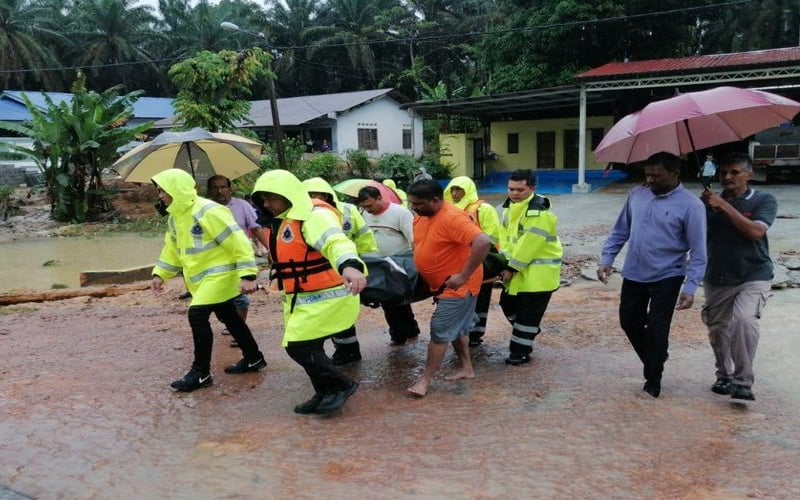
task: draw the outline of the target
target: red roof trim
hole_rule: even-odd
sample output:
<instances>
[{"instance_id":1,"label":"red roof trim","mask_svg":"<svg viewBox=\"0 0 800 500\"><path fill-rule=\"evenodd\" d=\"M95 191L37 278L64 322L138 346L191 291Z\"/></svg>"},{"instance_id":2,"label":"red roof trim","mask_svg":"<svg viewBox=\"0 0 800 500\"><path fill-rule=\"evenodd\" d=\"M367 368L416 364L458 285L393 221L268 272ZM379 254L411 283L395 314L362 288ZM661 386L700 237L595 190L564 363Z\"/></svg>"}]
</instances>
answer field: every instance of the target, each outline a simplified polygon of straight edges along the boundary
<instances>
[{"instance_id":1,"label":"red roof trim","mask_svg":"<svg viewBox=\"0 0 800 500\"><path fill-rule=\"evenodd\" d=\"M787 48L725 54L694 56L690 57L627 62L612 62L577 75L577 79L590 79L629 76L645 74L683 72L689 70L710 70L727 68L752 66L779 65L783 63L800 63L800 47L791 47Z\"/></svg>"}]
</instances>

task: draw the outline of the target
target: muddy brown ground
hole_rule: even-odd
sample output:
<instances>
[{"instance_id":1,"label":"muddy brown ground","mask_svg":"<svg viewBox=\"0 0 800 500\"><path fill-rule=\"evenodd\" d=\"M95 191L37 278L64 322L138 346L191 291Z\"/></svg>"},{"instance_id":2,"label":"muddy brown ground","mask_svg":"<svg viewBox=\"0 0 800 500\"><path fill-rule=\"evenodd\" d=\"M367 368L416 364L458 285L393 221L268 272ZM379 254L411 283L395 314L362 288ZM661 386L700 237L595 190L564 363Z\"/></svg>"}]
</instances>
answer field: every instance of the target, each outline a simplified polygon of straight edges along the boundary
<instances>
[{"instance_id":1,"label":"muddy brown ground","mask_svg":"<svg viewBox=\"0 0 800 500\"><path fill-rule=\"evenodd\" d=\"M183 286L173 279L163 296L144 291L113 298L84 298L0 308L0 486L39 498L650 498L796 498L800 489L800 436L795 325L798 290L778 291L770 302L757 369L757 402L743 406L711 393L713 359L697 309L676 313L662 396L657 400L643 394L640 365L617 325L616 311L620 282L618 275L606 286L578 278L555 294L529 366L505 366L509 328L494 300L485 344L473 351L477 378L447 383L442 376L455 368L452 354L424 400L411 399L404 394L424 364L430 303L415 304L424 340L401 348L389 347L381 312L364 308L358 327L364 360L346 369L362 385L341 412L325 418L295 416L291 407L312 395L308 379L280 348L280 298L264 292L254 296L249 322L269 363L264 372L237 376L224 374L223 367L238 360L240 352L227 346L228 338L215 333L214 386L191 394L173 394L167 384L184 373L191 361L191 339L185 315L187 303L176 299ZM568 252L605 235L607 221L573 227L564 216ZM581 262L583 252L571 256Z\"/></svg>"}]
</instances>

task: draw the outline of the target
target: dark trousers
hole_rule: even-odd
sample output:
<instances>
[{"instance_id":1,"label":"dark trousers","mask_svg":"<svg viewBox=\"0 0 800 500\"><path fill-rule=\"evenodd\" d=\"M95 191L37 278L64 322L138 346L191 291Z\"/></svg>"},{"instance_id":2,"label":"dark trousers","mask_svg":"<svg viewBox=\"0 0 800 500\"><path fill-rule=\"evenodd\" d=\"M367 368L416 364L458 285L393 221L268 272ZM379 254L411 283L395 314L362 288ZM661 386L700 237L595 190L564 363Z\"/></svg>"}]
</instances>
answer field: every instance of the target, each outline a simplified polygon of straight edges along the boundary
<instances>
[{"instance_id":1,"label":"dark trousers","mask_svg":"<svg viewBox=\"0 0 800 500\"><path fill-rule=\"evenodd\" d=\"M491 299L494 286L494 283L484 283L481 287L477 298L475 312L478 318L478 321L469 334L470 340L473 341L480 341L485 334L486 327Z\"/></svg>"},{"instance_id":2,"label":"dark trousers","mask_svg":"<svg viewBox=\"0 0 800 500\"><path fill-rule=\"evenodd\" d=\"M326 394L341 391L350 387L352 381L338 370L324 351L323 346L325 338L296 342L289 342L286 348L287 354L305 370L310 379L315 392L319 394Z\"/></svg>"},{"instance_id":3,"label":"dark trousers","mask_svg":"<svg viewBox=\"0 0 800 500\"><path fill-rule=\"evenodd\" d=\"M389 327L389 331L391 339L401 343L406 341L419 335L420 331L411 306L407 304L400 304L382 303L385 318Z\"/></svg>"},{"instance_id":4,"label":"dark trousers","mask_svg":"<svg viewBox=\"0 0 800 500\"><path fill-rule=\"evenodd\" d=\"M668 337L674 310L685 277L679 276L664 279L656 282L642 283L624 279L622 287L619 310L620 324L643 365L643 375L647 381L660 383L664 365L668 356Z\"/></svg>"},{"instance_id":5,"label":"dark trousers","mask_svg":"<svg viewBox=\"0 0 800 500\"><path fill-rule=\"evenodd\" d=\"M522 292L515 295L510 295L504 289L500 298L500 305L504 314L513 327L509 347L511 353L531 354L534 339L541 331L539 326L553 292Z\"/></svg>"},{"instance_id":6,"label":"dark trousers","mask_svg":"<svg viewBox=\"0 0 800 500\"><path fill-rule=\"evenodd\" d=\"M209 373L213 342L213 334L209 319L212 312L216 315L219 320L227 327L233 338L237 341L245 359L252 362L263 357L249 328L239 315L232 299L222 303L190 306L188 310L188 319L192 331L194 343L194 360L192 368L204 374Z\"/></svg>"}]
</instances>

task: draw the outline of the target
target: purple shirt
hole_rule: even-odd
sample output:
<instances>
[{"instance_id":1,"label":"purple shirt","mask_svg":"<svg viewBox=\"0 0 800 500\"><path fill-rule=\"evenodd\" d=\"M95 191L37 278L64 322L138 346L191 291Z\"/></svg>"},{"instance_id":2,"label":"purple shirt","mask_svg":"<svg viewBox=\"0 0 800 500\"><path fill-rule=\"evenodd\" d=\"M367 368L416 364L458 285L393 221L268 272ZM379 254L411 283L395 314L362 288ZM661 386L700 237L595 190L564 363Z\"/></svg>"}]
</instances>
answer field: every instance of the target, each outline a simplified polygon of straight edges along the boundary
<instances>
[{"instance_id":1,"label":"purple shirt","mask_svg":"<svg viewBox=\"0 0 800 500\"><path fill-rule=\"evenodd\" d=\"M247 233L252 229L261 228L257 222L257 216L254 208L246 201L238 198L232 197L227 206L232 213L237 224Z\"/></svg>"},{"instance_id":2,"label":"purple shirt","mask_svg":"<svg viewBox=\"0 0 800 500\"><path fill-rule=\"evenodd\" d=\"M625 278L636 282L649 283L676 276L686 276L683 293L694 295L703 277L706 265L706 220L705 207L699 198L679 184L674 190L662 195L655 195L648 187L640 186L631 191L611 233L603 246L600 264L611 266L622 247L627 243L628 249L621 275Z\"/></svg>"}]
</instances>

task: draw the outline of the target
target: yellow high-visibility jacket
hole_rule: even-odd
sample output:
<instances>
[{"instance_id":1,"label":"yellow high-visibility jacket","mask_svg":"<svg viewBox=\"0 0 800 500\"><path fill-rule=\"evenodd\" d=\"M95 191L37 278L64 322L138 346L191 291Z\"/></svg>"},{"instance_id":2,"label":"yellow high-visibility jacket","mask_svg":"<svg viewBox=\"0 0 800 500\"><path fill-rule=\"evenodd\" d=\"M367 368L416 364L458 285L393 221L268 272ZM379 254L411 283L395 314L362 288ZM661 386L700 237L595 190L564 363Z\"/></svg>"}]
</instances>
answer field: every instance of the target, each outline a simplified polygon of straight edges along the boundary
<instances>
[{"instance_id":1,"label":"yellow high-visibility jacket","mask_svg":"<svg viewBox=\"0 0 800 500\"><path fill-rule=\"evenodd\" d=\"M290 202L291 207L277 217L282 220L281 229L288 222L301 221L301 233L284 236L280 228L271 239L271 244L281 237L302 237L306 244L319 252L338 273L340 265L349 260L357 260L362 266L366 275L366 267L358 257L356 246L343 232L339 220L334 211L321 207L314 207L305 187L292 173L284 170L272 170L265 173L255 182L252 199L259 203L265 193L272 193L282 196ZM344 284L321 290L284 294L283 312L284 318L284 335L282 343L284 347L290 342L306 341L326 337L351 327L357 320L360 309L359 297L353 295ZM271 255L275 255L275 249L270 248Z\"/></svg>"},{"instance_id":2,"label":"yellow high-visibility jacket","mask_svg":"<svg viewBox=\"0 0 800 500\"><path fill-rule=\"evenodd\" d=\"M334 201L334 207L340 214L342 221L342 228L346 236L356 244L357 251L359 255L379 255L380 253L378 246L373 233L356 206L345 202L339 201L335 192L328 182L319 177L313 177L302 182L308 193L315 192L322 192L330 195Z\"/></svg>"},{"instance_id":3,"label":"yellow high-visibility jacket","mask_svg":"<svg viewBox=\"0 0 800 500\"><path fill-rule=\"evenodd\" d=\"M163 248L152 273L167 281L182 271L187 290L192 294L192 305L204 305L224 302L240 294L239 287L240 279L245 276L256 276L258 271L251 243L234 219L228 208L197 195L195 181L188 173L179 169L169 169L156 174L151 180L173 198L167 209L169 220Z\"/></svg>"},{"instance_id":4,"label":"yellow high-visibility jacket","mask_svg":"<svg viewBox=\"0 0 800 500\"><path fill-rule=\"evenodd\" d=\"M508 259L508 267L516 271L509 283L505 284L507 292L512 295L522 292L535 292L554 291L559 287L563 252L557 232L557 217L550 209L550 203L548 199L535 193L521 202L513 203L509 200L505 202L501 221L502 233L500 251Z\"/></svg>"},{"instance_id":5,"label":"yellow high-visibility jacket","mask_svg":"<svg viewBox=\"0 0 800 500\"><path fill-rule=\"evenodd\" d=\"M444 191L444 200L453 204L458 208L467 212L470 216L475 218L478 225L483 232L488 235L493 245L497 248L499 246L501 230L499 218L497 211L491 204L479 199L476 186L474 182L471 178L464 176L460 176L452 179L448 184ZM465 191L465 195L459 202L455 203L449 190L453 187L458 187Z\"/></svg>"}]
</instances>

